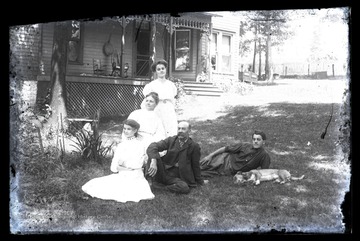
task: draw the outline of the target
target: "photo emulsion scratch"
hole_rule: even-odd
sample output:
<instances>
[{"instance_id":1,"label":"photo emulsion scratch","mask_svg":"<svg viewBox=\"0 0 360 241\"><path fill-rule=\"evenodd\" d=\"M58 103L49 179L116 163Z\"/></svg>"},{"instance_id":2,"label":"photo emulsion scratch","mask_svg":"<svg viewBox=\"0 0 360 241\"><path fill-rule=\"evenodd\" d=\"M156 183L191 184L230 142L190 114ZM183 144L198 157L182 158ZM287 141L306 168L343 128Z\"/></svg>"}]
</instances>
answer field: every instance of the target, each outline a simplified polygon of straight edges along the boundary
<instances>
[{"instance_id":1,"label":"photo emulsion scratch","mask_svg":"<svg viewBox=\"0 0 360 241\"><path fill-rule=\"evenodd\" d=\"M350 85L351 81L349 28L351 8L339 8L250 11L184 12L176 16L166 13L104 17L96 20L77 19L9 27L10 63L9 80L10 106L9 214L11 234L87 233L146 234L162 233L245 234L257 233L352 234L351 185L351 132Z\"/></svg>"}]
</instances>

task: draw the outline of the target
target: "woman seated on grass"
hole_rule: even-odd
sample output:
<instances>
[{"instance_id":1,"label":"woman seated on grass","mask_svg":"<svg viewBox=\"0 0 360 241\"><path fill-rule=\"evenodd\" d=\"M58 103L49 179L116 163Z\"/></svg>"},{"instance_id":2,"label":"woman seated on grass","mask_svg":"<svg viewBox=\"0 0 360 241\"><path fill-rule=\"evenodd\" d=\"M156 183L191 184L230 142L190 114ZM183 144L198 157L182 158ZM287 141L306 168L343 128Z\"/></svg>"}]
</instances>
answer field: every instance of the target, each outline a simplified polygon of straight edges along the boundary
<instances>
[{"instance_id":1,"label":"woman seated on grass","mask_svg":"<svg viewBox=\"0 0 360 241\"><path fill-rule=\"evenodd\" d=\"M89 181L84 185L82 186L82 190L90 196L106 200L114 200L120 202L125 202L129 201L138 202L141 200L152 199L155 197L151 190L149 185L144 176L143 167L147 159L145 143L138 135L138 131L141 125L134 120L128 119L124 121L123 133L125 138L118 145L115 151L110 170L116 174L111 174L107 176L96 178Z\"/></svg>"},{"instance_id":2,"label":"woman seated on grass","mask_svg":"<svg viewBox=\"0 0 360 241\"><path fill-rule=\"evenodd\" d=\"M166 136L164 127L162 122L160 118L154 110L159 102L159 95L155 92L151 92L145 96L143 108L134 111L129 114L128 119L132 119L136 121L140 124L140 128L138 132L144 139L146 143L146 149L150 143L159 141L165 139Z\"/></svg>"}]
</instances>

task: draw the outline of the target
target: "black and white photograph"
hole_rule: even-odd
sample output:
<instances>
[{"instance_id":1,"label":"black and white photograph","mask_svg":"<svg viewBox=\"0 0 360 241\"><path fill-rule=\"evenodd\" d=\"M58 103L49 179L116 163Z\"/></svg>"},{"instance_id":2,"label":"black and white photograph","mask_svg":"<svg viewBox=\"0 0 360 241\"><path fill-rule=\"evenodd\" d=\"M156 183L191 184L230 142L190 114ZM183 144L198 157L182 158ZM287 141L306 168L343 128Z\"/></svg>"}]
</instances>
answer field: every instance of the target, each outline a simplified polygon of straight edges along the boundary
<instances>
[{"instance_id":1,"label":"black and white photograph","mask_svg":"<svg viewBox=\"0 0 360 241\"><path fill-rule=\"evenodd\" d=\"M351 234L353 230L351 220L352 147L351 142L351 7L342 6L325 8L209 11L159 12L110 15L94 18L82 17L14 25L9 26L9 226L11 235L48 234L265 234L273 233L322 234Z\"/></svg>"}]
</instances>

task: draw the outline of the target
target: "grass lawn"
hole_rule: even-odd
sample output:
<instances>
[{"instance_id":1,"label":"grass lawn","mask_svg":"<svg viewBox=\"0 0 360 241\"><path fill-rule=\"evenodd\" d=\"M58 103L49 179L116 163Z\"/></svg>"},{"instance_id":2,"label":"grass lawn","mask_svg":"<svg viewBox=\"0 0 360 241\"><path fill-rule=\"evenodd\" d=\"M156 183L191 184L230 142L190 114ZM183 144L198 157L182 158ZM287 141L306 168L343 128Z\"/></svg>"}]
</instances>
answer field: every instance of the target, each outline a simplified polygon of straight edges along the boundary
<instances>
[{"instance_id":1,"label":"grass lawn","mask_svg":"<svg viewBox=\"0 0 360 241\"><path fill-rule=\"evenodd\" d=\"M13 230L23 233L80 232L150 233L177 232L185 233L200 232L243 233L279 231L284 232L328 233L340 233L345 231L341 207L344 197L344 192L348 190L350 167L342 151L348 152L348 147L342 143L342 133L341 103L334 103L334 116L324 139L320 138L329 118L330 103L300 103L280 102L257 106L236 105L225 108L221 116L213 119L192 121L193 127L192 138L200 144L203 156L224 145L238 141L250 141L252 132L256 129L263 130L267 135L266 147L272 159L271 168L287 169L295 176L305 175L304 179L282 185L270 182L264 182L257 186L249 184L234 184L231 176L222 176L211 178L209 184L191 190L189 195L180 195L154 189L155 199L133 203L120 203L93 198L85 199L80 187L92 178L110 174L110 157L101 164L76 160L75 156L67 156L61 165L55 163L47 168L50 175L31 177L25 175L20 179L22 187L18 194L17 202L12 203Z\"/></svg>"}]
</instances>

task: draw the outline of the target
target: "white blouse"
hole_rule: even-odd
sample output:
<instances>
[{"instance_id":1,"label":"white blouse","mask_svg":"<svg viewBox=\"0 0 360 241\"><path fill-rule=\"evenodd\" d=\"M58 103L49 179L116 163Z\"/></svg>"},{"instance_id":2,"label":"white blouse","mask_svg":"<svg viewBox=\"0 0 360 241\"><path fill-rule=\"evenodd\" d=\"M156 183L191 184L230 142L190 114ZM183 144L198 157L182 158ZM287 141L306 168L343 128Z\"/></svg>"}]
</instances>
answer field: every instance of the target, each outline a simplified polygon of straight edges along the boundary
<instances>
[{"instance_id":1,"label":"white blouse","mask_svg":"<svg viewBox=\"0 0 360 241\"><path fill-rule=\"evenodd\" d=\"M122 142L118 144L117 149L116 147L110 168L112 172L118 172L122 167L132 169L141 169L147 159L146 151L144 142L138 138L136 138L129 140L125 138Z\"/></svg>"},{"instance_id":2,"label":"white blouse","mask_svg":"<svg viewBox=\"0 0 360 241\"><path fill-rule=\"evenodd\" d=\"M151 137L152 141L159 141L163 139L165 139L165 130L161 120L155 111L151 111L144 109L140 109L133 111L128 117L128 119L132 119L136 121L140 124L139 134L145 137Z\"/></svg>"},{"instance_id":3,"label":"white blouse","mask_svg":"<svg viewBox=\"0 0 360 241\"><path fill-rule=\"evenodd\" d=\"M162 81L158 79L156 79L146 85L145 86L143 90L143 92L144 96L145 96L151 92L155 92L159 95L159 99L162 100L170 100L173 104L174 102L175 104L174 99L177 94L177 89L175 85L172 81L168 80Z\"/></svg>"}]
</instances>

